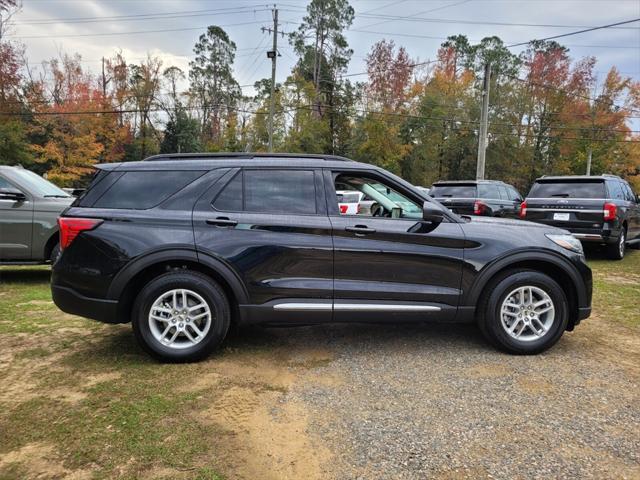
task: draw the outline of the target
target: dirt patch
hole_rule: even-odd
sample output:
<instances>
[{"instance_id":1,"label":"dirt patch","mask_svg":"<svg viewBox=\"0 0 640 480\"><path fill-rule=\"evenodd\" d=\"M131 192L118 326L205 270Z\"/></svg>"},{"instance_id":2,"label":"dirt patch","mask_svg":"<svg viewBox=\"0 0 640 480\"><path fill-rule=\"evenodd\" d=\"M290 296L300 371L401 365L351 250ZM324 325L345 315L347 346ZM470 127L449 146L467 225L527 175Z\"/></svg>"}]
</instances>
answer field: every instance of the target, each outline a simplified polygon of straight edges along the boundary
<instances>
[{"instance_id":1,"label":"dirt patch","mask_svg":"<svg viewBox=\"0 0 640 480\"><path fill-rule=\"evenodd\" d=\"M29 306L41 306L45 305L48 306L53 305L53 301L49 300L30 300L32 301L18 303L17 302L16 307Z\"/></svg>"},{"instance_id":2,"label":"dirt patch","mask_svg":"<svg viewBox=\"0 0 640 480\"><path fill-rule=\"evenodd\" d=\"M91 478L91 472L87 470L80 470L72 471L65 468L56 453L55 449L52 445L44 443L31 443L8 453L0 458L0 475L3 470L16 465L21 471L27 474L28 478L45 479L84 480Z\"/></svg>"},{"instance_id":3,"label":"dirt patch","mask_svg":"<svg viewBox=\"0 0 640 480\"><path fill-rule=\"evenodd\" d=\"M512 371L504 365L498 364L490 364L481 364L475 365L467 370L468 375L472 378L480 379L487 378L494 378L508 376Z\"/></svg>"},{"instance_id":4,"label":"dirt patch","mask_svg":"<svg viewBox=\"0 0 640 480\"><path fill-rule=\"evenodd\" d=\"M229 450L235 453L227 466L228 478L247 479L260 478L266 480L275 479L316 479L327 478L326 466L330 458L329 451L310 437L307 430L308 424L308 416L303 406L285 398L284 394L274 391L257 391L251 388L235 386L230 388L217 399L212 407L199 415L202 421L214 423L228 433L228 439L234 446Z\"/></svg>"},{"instance_id":5,"label":"dirt patch","mask_svg":"<svg viewBox=\"0 0 640 480\"><path fill-rule=\"evenodd\" d=\"M607 275L601 278L607 282L619 285L629 285L640 286L640 276L636 275L629 274L630 275Z\"/></svg>"},{"instance_id":6,"label":"dirt patch","mask_svg":"<svg viewBox=\"0 0 640 480\"><path fill-rule=\"evenodd\" d=\"M554 388L553 384L549 381L543 378L539 377L534 377L529 376L525 377L521 377L517 379L517 386L523 391L532 395L548 394L553 392Z\"/></svg>"}]
</instances>

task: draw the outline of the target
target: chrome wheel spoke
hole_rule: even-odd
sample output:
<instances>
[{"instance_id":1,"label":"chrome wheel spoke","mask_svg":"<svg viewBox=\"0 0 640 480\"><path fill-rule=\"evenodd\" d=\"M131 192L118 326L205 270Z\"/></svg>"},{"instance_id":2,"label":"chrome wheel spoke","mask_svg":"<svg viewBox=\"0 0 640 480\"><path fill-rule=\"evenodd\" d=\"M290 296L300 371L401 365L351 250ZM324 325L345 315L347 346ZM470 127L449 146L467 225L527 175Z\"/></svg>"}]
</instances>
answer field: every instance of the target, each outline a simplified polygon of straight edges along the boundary
<instances>
[{"instance_id":1,"label":"chrome wheel spoke","mask_svg":"<svg viewBox=\"0 0 640 480\"><path fill-rule=\"evenodd\" d=\"M521 286L511 291L503 300L500 311L502 327L510 337L523 342L537 340L548 333L555 320L555 307L553 301L548 293L538 286Z\"/></svg>"},{"instance_id":2,"label":"chrome wheel spoke","mask_svg":"<svg viewBox=\"0 0 640 480\"><path fill-rule=\"evenodd\" d=\"M152 305L149 311L148 318L149 327L153 336L159 343L174 349L182 349L191 347L202 341L207 335L211 328L213 320L212 310L201 295L189 289L173 289L162 294Z\"/></svg>"}]
</instances>

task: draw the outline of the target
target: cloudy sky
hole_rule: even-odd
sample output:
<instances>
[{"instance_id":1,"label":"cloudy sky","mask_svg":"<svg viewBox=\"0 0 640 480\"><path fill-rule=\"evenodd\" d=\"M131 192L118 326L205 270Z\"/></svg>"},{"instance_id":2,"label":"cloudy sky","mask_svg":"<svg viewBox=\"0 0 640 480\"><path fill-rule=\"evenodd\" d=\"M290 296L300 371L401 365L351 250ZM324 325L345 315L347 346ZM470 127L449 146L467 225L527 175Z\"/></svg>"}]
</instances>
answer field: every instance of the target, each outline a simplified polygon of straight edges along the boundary
<instances>
[{"instance_id":1,"label":"cloudy sky","mask_svg":"<svg viewBox=\"0 0 640 480\"><path fill-rule=\"evenodd\" d=\"M208 25L215 24L223 27L237 44L236 77L242 85L249 85L259 79L270 76L270 63L265 54L271 43L270 36L260 30L272 24L271 4L262 4L254 0L23 0L23 9L16 17L11 36L25 45L30 63L34 65L63 53L80 52L86 68L98 72L101 58L121 49L129 62L138 62L149 52L162 58L166 66L175 65L187 70L194 43ZM364 71L364 57L375 42L383 38L395 40L396 44L405 46L411 57L422 61L434 58L439 44L449 35L466 34L473 42L494 34L510 44L640 17L640 0L350 0L356 12L356 18L348 34L348 40L355 53L348 71L355 73ZM613 64L626 74L640 80L640 21L620 28L596 31L561 39L575 58L594 54L598 61L596 69L600 79ZM278 4L282 28L286 33L295 30L303 15L307 1L288 0ZM280 38L279 80L283 80L294 63L293 52L286 39ZM246 87L244 93L251 94L252 88Z\"/></svg>"}]
</instances>

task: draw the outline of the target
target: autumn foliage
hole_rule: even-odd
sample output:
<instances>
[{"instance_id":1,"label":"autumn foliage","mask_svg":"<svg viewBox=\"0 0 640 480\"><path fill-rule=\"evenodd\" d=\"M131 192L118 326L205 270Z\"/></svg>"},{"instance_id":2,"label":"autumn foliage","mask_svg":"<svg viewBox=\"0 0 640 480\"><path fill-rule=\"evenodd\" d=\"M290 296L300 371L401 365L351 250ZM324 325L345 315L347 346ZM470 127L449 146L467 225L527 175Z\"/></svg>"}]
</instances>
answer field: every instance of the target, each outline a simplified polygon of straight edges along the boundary
<instances>
[{"instance_id":1,"label":"autumn foliage","mask_svg":"<svg viewBox=\"0 0 640 480\"><path fill-rule=\"evenodd\" d=\"M640 189L640 135L632 128L640 114L640 84L613 68L604 76L596 76L596 57L572 58L568 49L555 42L533 42L519 55L512 53L498 37L489 37L474 45L461 35L448 38L430 62L410 57L404 48L387 39L374 43L366 57L366 75L346 73L352 54L344 34L355 18L347 0L311 0L303 23L289 40L298 57L295 66L275 88L274 146L279 151L338 154L383 166L417 184L428 185L439 179L466 179L475 176L483 70L488 61L492 67L486 177L505 180L525 190L536 177L545 174L584 174L589 154L592 159L591 172L623 174ZM159 152L226 151L266 151L268 147L267 118L270 100L270 78L256 81L253 96L248 96L234 76L236 45L223 29L212 25L198 38L188 73L150 56L139 63L131 63L117 51L95 71L86 70L79 55L62 54L36 68L28 64L24 47L0 38L0 163L26 165L62 185L83 185L96 163L138 160ZM9 8L12 2L0 0L0 5Z\"/></svg>"}]
</instances>

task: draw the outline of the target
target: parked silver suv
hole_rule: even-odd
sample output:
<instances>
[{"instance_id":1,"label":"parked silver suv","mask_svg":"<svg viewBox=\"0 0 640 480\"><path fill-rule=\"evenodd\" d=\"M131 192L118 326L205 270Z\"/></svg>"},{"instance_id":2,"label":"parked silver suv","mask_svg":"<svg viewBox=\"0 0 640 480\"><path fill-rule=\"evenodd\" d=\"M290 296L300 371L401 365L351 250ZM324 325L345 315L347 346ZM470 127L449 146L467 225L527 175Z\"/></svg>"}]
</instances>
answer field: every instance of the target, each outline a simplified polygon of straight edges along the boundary
<instances>
[{"instance_id":1,"label":"parked silver suv","mask_svg":"<svg viewBox=\"0 0 640 480\"><path fill-rule=\"evenodd\" d=\"M59 252L57 219L60 213L72 203L74 197L36 174L22 167L0 166L0 264L18 264L45 263L54 260Z\"/></svg>"}]
</instances>

